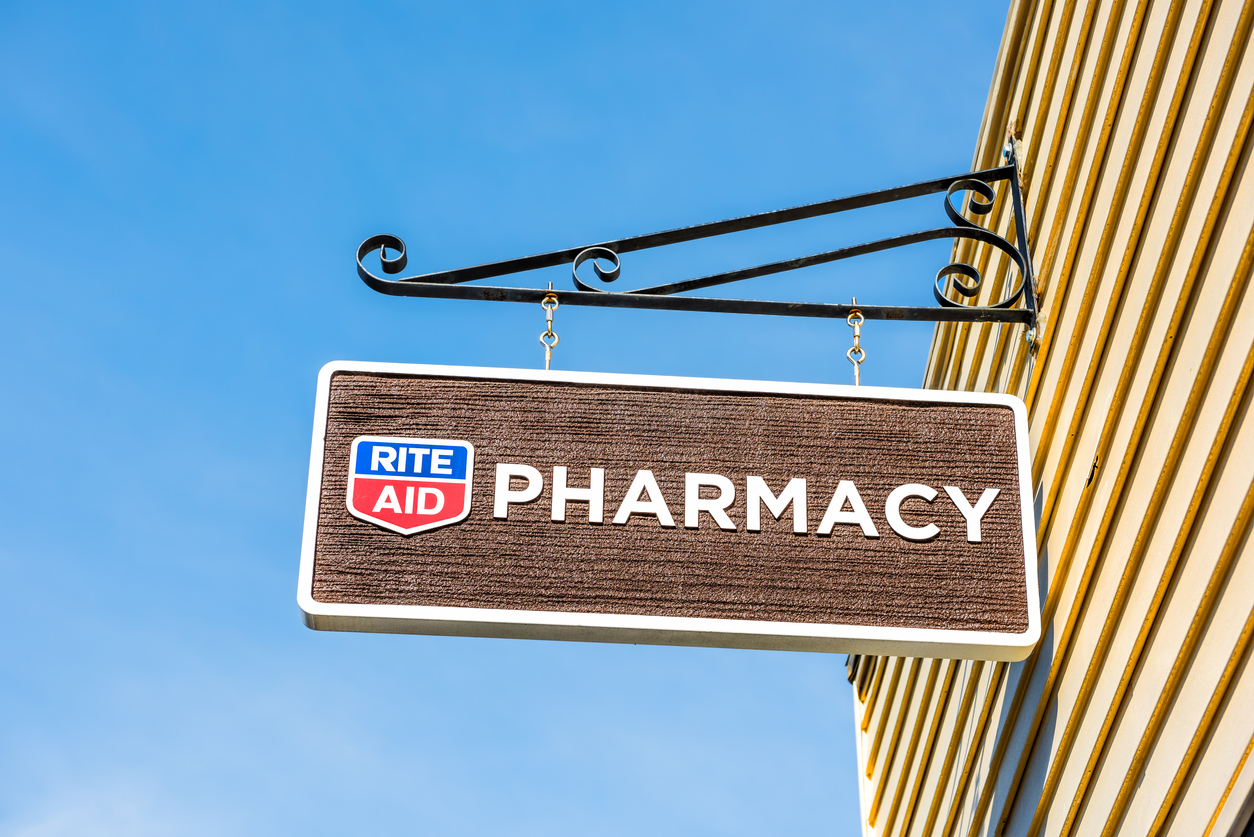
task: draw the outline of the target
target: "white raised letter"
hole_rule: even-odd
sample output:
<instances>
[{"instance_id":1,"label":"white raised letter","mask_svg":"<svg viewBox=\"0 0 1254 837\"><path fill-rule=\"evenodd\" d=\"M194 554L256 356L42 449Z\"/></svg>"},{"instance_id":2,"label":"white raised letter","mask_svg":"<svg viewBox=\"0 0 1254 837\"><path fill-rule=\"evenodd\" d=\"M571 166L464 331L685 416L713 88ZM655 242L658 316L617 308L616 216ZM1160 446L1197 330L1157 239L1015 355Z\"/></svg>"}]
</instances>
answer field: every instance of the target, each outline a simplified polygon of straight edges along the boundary
<instances>
[{"instance_id":1,"label":"white raised letter","mask_svg":"<svg viewBox=\"0 0 1254 837\"><path fill-rule=\"evenodd\" d=\"M835 524L856 524L860 526L865 537L878 538L879 534L854 483L849 480L840 480L817 531L822 535L830 535ZM847 501L852 509L846 512L842 510Z\"/></svg>"},{"instance_id":2,"label":"white raised letter","mask_svg":"<svg viewBox=\"0 0 1254 837\"><path fill-rule=\"evenodd\" d=\"M381 446L376 444L372 450L371 471L378 471L381 465L385 471L393 472L396 470L392 464L396 458L396 450L391 447Z\"/></svg>"},{"instance_id":3,"label":"white raised letter","mask_svg":"<svg viewBox=\"0 0 1254 837\"><path fill-rule=\"evenodd\" d=\"M966 520L967 526L967 540L972 543L979 543L981 539L981 522L982 518L1001 491L992 487L985 490L973 509L962 492L958 487L945 485L944 489Z\"/></svg>"},{"instance_id":4,"label":"white raised letter","mask_svg":"<svg viewBox=\"0 0 1254 837\"><path fill-rule=\"evenodd\" d=\"M889 494L886 500L885 511L886 517L892 529L903 538L915 541L926 541L936 537L940 530L933 522L923 527L912 527L901 518L900 505L907 497L919 497L930 503L938 496L934 488L920 484L907 484L898 487Z\"/></svg>"},{"instance_id":5,"label":"white raised letter","mask_svg":"<svg viewBox=\"0 0 1254 837\"><path fill-rule=\"evenodd\" d=\"M445 498L443 492L439 489L428 487L420 487L418 494L418 503L415 513L422 515L430 515L438 513L443 509L445 502ZM434 507L427 508L427 498L434 495L435 501Z\"/></svg>"},{"instance_id":6,"label":"white raised letter","mask_svg":"<svg viewBox=\"0 0 1254 837\"><path fill-rule=\"evenodd\" d=\"M453 473L451 466L451 458L454 452L452 449L445 449L433 448L431 451L431 474L450 475Z\"/></svg>"},{"instance_id":7,"label":"white raised letter","mask_svg":"<svg viewBox=\"0 0 1254 837\"><path fill-rule=\"evenodd\" d=\"M530 502L538 497L543 487L543 477L536 468L523 464L497 463L494 491L494 508L493 517L507 519L509 505ZM527 479L527 486L519 491L511 490L510 486L511 478Z\"/></svg>"},{"instance_id":8,"label":"white raised letter","mask_svg":"<svg viewBox=\"0 0 1254 837\"><path fill-rule=\"evenodd\" d=\"M604 511L604 468L590 468L590 487L586 489L570 488L567 484L567 467L555 465L552 488L552 505L551 520L564 522L566 518L566 503L572 501L589 503L589 523L602 523Z\"/></svg>"},{"instance_id":9,"label":"white raised letter","mask_svg":"<svg viewBox=\"0 0 1254 837\"><path fill-rule=\"evenodd\" d=\"M413 473L418 473L422 471L423 467L423 460L429 452L429 448L414 447L407 449L414 455L413 468Z\"/></svg>"},{"instance_id":10,"label":"white raised letter","mask_svg":"<svg viewBox=\"0 0 1254 837\"><path fill-rule=\"evenodd\" d=\"M674 528L675 524L651 470L638 470L613 520L614 524L625 525L632 514L651 514L656 516L662 526ZM644 501L640 498L645 493L649 499Z\"/></svg>"},{"instance_id":11,"label":"white raised letter","mask_svg":"<svg viewBox=\"0 0 1254 837\"><path fill-rule=\"evenodd\" d=\"M397 513L401 513L401 507L395 489L392 485L388 484L384 488L372 511L376 513L384 509L389 509Z\"/></svg>"},{"instance_id":12,"label":"white raised letter","mask_svg":"<svg viewBox=\"0 0 1254 837\"><path fill-rule=\"evenodd\" d=\"M761 477L751 475L746 477L746 530L751 531L761 531L761 504L765 503L768 510L775 519L779 519L789 504L793 503L793 532L799 534L805 534L807 530L807 513L806 482L805 478L792 478L778 497L774 495Z\"/></svg>"},{"instance_id":13,"label":"white raised letter","mask_svg":"<svg viewBox=\"0 0 1254 837\"><path fill-rule=\"evenodd\" d=\"M708 512L721 529L734 531L736 527L726 513L725 509L735 501L735 487L728 478L716 474L686 473L685 478L685 528L698 528L700 511ZM703 485L719 489L718 498L700 498L700 489Z\"/></svg>"}]
</instances>

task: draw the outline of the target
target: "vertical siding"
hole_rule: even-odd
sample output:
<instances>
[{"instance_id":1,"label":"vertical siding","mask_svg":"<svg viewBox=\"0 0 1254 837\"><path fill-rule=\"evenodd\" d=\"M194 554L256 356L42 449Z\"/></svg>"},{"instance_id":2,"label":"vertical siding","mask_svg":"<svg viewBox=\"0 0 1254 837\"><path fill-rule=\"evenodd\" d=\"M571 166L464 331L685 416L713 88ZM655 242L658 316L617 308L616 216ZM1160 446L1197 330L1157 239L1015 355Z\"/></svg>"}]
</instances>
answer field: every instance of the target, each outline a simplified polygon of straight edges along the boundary
<instances>
[{"instance_id":1,"label":"vertical siding","mask_svg":"<svg viewBox=\"0 0 1254 837\"><path fill-rule=\"evenodd\" d=\"M1023 663L858 658L853 670L866 835L1227 835L1238 824L1254 786L1254 672L1249 661L1254 632L1254 421L1249 420L1254 366L1254 174L1250 165L1254 115L1254 0L1023 0L1011 4L972 168L995 166L1010 125L1024 141L1023 180L1043 323L1033 352L1020 326L941 324L935 330L924 387L1017 393L1028 404L1037 508L1044 638ZM953 256L978 267L985 278L980 302L995 301L1015 277L1000 254L962 240ZM1014 233L1009 207L1001 200L984 222L1009 237Z\"/></svg>"}]
</instances>

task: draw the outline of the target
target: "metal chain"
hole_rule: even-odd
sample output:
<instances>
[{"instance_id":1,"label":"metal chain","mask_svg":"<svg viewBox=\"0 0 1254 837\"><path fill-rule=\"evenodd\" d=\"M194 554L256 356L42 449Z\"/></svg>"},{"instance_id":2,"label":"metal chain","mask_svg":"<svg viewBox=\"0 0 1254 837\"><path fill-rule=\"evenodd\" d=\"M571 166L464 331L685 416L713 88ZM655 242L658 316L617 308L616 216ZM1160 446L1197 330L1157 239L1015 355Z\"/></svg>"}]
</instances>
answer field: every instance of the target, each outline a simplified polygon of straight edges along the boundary
<instances>
[{"instance_id":1,"label":"metal chain","mask_svg":"<svg viewBox=\"0 0 1254 837\"><path fill-rule=\"evenodd\" d=\"M853 346L846 352L847 357L854 367L854 378L855 386L860 386L860 364L865 360L866 352L860 346L861 327L865 319L860 309L854 308L847 317L847 323L853 330ZM857 304L856 297L853 297L853 305Z\"/></svg>"},{"instance_id":2,"label":"metal chain","mask_svg":"<svg viewBox=\"0 0 1254 837\"><path fill-rule=\"evenodd\" d=\"M546 371L550 371L552 349L559 343L559 337L553 330L553 322L554 312L559 306L557 295L552 290L552 282L550 282L548 292L542 300L541 305L545 312L546 322L546 330L538 337L545 350L545 363L544 367Z\"/></svg>"}]
</instances>

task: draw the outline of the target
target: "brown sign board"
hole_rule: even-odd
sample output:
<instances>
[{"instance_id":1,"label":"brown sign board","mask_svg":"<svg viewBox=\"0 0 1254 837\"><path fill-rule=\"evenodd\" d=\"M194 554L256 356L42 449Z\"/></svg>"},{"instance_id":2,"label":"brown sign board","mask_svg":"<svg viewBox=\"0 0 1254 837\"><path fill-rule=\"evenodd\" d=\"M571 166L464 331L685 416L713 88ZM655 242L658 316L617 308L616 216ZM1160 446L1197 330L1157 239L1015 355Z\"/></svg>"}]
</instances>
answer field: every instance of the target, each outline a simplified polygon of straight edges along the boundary
<instances>
[{"instance_id":1,"label":"brown sign board","mask_svg":"<svg viewBox=\"0 0 1254 837\"><path fill-rule=\"evenodd\" d=\"M1006 660L1024 659L1041 635L1025 409L1014 396L884 388L567 372L336 362L320 373L298 596L308 626L317 629L710 646Z\"/></svg>"}]
</instances>

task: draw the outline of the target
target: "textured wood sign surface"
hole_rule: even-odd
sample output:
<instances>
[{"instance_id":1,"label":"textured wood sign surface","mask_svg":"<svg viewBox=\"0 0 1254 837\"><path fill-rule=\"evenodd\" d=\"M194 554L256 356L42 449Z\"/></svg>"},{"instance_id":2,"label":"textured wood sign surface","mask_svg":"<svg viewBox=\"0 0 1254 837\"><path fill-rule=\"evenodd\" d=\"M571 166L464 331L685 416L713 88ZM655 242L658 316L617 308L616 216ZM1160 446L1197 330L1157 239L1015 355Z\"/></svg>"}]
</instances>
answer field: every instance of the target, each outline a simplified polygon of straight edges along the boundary
<instances>
[{"instance_id":1,"label":"textured wood sign surface","mask_svg":"<svg viewBox=\"0 0 1254 837\"><path fill-rule=\"evenodd\" d=\"M1040 636L1023 407L1009 396L815 385L404 365L335 363L322 370L298 599L312 628L1020 659Z\"/></svg>"}]
</instances>

